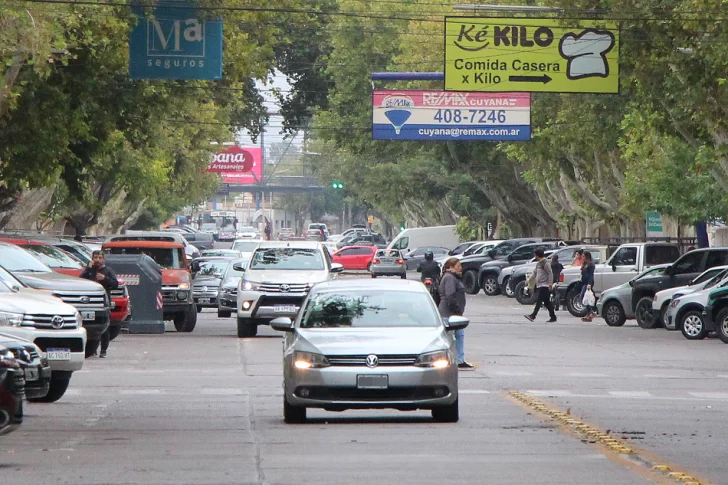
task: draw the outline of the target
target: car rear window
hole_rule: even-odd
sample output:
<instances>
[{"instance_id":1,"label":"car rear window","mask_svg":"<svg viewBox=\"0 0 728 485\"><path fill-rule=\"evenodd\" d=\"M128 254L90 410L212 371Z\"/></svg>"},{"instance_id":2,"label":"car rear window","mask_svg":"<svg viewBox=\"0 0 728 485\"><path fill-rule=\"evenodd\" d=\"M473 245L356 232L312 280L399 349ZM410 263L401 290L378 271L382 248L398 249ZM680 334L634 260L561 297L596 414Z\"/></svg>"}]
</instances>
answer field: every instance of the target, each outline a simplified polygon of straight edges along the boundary
<instances>
[{"instance_id":1,"label":"car rear window","mask_svg":"<svg viewBox=\"0 0 728 485\"><path fill-rule=\"evenodd\" d=\"M672 263L677 260L680 256L678 248L674 246L656 246L648 245L646 248L646 263L648 266Z\"/></svg>"}]
</instances>

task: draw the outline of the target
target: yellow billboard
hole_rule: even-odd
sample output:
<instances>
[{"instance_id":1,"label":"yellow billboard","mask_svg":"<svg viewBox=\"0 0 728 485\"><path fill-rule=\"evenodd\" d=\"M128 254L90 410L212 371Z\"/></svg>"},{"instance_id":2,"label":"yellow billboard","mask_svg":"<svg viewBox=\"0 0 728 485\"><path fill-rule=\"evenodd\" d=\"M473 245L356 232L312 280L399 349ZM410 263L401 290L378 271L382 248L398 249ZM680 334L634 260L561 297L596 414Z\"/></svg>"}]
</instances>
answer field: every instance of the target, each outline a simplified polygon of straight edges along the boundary
<instances>
[{"instance_id":1,"label":"yellow billboard","mask_svg":"<svg viewBox=\"0 0 728 485\"><path fill-rule=\"evenodd\" d=\"M582 20L518 18L445 17L445 91L597 93L619 93L619 25L613 22Z\"/></svg>"}]
</instances>

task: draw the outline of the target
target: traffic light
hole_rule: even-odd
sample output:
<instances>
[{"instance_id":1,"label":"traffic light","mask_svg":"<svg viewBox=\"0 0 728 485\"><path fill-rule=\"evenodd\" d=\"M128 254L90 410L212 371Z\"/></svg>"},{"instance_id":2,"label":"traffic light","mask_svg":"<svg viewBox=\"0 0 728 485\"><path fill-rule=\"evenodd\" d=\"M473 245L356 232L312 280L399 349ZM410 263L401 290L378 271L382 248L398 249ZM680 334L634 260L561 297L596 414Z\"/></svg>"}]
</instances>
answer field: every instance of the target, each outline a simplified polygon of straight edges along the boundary
<instances>
[{"instance_id":1,"label":"traffic light","mask_svg":"<svg viewBox=\"0 0 728 485\"><path fill-rule=\"evenodd\" d=\"M335 182L332 182L332 188L337 189L343 189L344 186L343 183L337 181L333 181Z\"/></svg>"}]
</instances>

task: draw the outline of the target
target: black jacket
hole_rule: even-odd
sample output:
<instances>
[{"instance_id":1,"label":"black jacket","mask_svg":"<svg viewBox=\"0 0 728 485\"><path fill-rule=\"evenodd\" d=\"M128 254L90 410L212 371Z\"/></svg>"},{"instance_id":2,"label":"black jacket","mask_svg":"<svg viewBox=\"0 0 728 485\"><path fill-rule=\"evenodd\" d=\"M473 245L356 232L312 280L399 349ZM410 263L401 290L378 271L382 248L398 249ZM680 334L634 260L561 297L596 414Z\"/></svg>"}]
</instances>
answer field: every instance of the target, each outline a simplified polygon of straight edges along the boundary
<instances>
[{"instance_id":1,"label":"black jacket","mask_svg":"<svg viewBox=\"0 0 728 485\"><path fill-rule=\"evenodd\" d=\"M432 279L434 283L439 280L440 274L440 265L433 260L422 260L419 264L416 271L421 273L421 281L424 282L426 278Z\"/></svg>"},{"instance_id":2,"label":"black jacket","mask_svg":"<svg viewBox=\"0 0 728 485\"><path fill-rule=\"evenodd\" d=\"M440 283L439 290L441 301L438 307L441 316L445 318L456 315L460 316L464 314L466 299L464 287L459 277L447 270L442 277Z\"/></svg>"},{"instance_id":3,"label":"black jacket","mask_svg":"<svg viewBox=\"0 0 728 485\"><path fill-rule=\"evenodd\" d=\"M89 267L87 266L79 277L99 283L106 289L107 293L111 290L119 287L119 285L115 272L106 266L104 266L97 270L95 267ZM99 282L96 278L98 272L104 275L104 279Z\"/></svg>"}]
</instances>

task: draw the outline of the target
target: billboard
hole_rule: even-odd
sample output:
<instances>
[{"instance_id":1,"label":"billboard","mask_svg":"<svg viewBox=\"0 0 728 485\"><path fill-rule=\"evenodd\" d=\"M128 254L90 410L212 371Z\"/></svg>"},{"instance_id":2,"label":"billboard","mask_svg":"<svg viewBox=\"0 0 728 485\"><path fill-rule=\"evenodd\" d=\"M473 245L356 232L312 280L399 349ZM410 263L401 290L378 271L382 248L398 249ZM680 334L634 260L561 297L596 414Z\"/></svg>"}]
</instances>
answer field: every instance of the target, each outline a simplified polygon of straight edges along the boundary
<instances>
[{"instance_id":1,"label":"billboard","mask_svg":"<svg viewBox=\"0 0 728 485\"><path fill-rule=\"evenodd\" d=\"M262 149L259 147L241 147L236 145L229 147L217 154L209 164L206 171L218 173L222 174L222 184L228 184L248 185L260 183L262 179L263 170L262 163Z\"/></svg>"},{"instance_id":2,"label":"billboard","mask_svg":"<svg viewBox=\"0 0 728 485\"><path fill-rule=\"evenodd\" d=\"M222 19L201 20L199 11L191 7L187 0L162 0L154 10L152 16L146 16L141 6L135 5L133 9L138 21L130 33L129 42L130 65L129 74L132 79L216 80L222 79L222 50L223 44L222 27Z\"/></svg>"},{"instance_id":3,"label":"billboard","mask_svg":"<svg viewBox=\"0 0 728 485\"><path fill-rule=\"evenodd\" d=\"M591 20L566 20L554 18L445 17L445 91L510 92L612 93L619 93L619 53L620 31L617 23Z\"/></svg>"},{"instance_id":4,"label":"billboard","mask_svg":"<svg viewBox=\"0 0 728 485\"><path fill-rule=\"evenodd\" d=\"M372 138L376 140L451 140L522 141L531 139L530 116L530 93L502 93L494 94L484 93L429 91L421 90L375 90L373 94L372 127Z\"/></svg>"}]
</instances>

